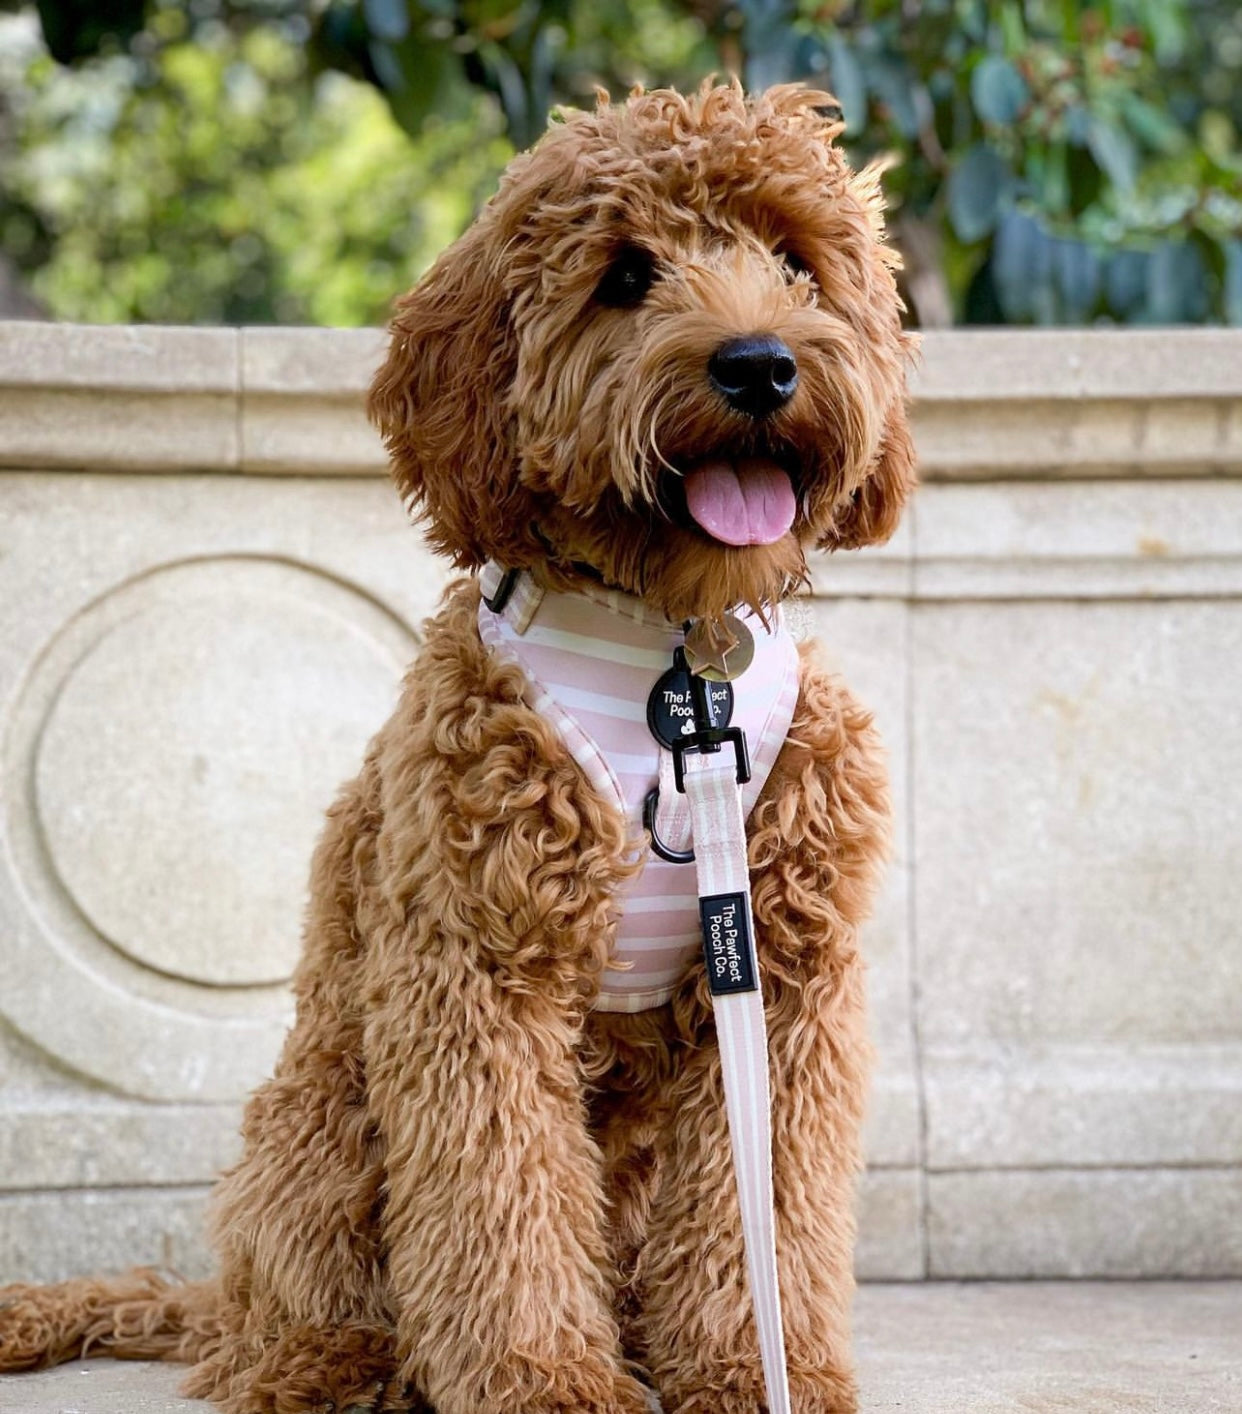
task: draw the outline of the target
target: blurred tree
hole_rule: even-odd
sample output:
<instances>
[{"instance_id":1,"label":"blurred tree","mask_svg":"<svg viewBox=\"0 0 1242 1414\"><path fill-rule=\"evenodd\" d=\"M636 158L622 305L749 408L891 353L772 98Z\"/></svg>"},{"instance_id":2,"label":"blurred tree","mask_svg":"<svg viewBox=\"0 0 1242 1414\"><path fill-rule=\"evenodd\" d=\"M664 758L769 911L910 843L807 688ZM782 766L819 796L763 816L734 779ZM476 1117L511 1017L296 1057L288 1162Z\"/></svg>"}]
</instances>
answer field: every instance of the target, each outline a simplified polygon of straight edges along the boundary
<instances>
[{"instance_id":1,"label":"blurred tree","mask_svg":"<svg viewBox=\"0 0 1242 1414\"><path fill-rule=\"evenodd\" d=\"M645 75L637 51L656 56L656 70L690 81L707 62L701 27L654 0L572 0L573 40L535 3L518 14L488 0L470 15L471 30L444 39L444 13L407 16L405 5L325 6L300 0L134 0L45 0L37 7L43 47L30 24L0 26L0 244L36 299L55 316L96 321L365 323L383 319L394 292L407 286L474 213L513 150L512 141L542 131L553 94L591 102L598 82L623 86ZM29 312L29 296L24 291L8 299L8 312ZM31 7L0 0L0 7L31 18ZM595 62L590 56L611 56L622 70Z\"/></svg>"},{"instance_id":2,"label":"blurred tree","mask_svg":"<svg viewBox=\"0 0 1242 1414\"><path fill-rule=\"evenodd\" d=\"M49 56L37 54L26 64L19 98L8 84L11 139L0 152L0 241L25 273L31 293L56 316L90 321L358 323L382 319L394 292L406 286L469 219L511 151L489 104L466 90L450 115L428 123L417 141L409 142L376 92L333 73L313 82L303 35L274 23L190 27L183 11L169 7L156 10L137 50L115 50L66 75Z\"/></svg>"},{"instance_id":3,"label":"blurred tree","mask_svg":"<svg viewBox=\"0 0 1242 1414\"><path fill-rule=\"evenodd\" d=\"M207 232L234 228L221 212L245 210L242 255L255 267L251 287L280 290L248 317L371 318L382 282L406 259L414 267L467 212L500 163L500 126L517 146L534 139L553 100L587 101L596 82L618 89L635 78L686 83L714 67L740 71L751 88L794 76L823 82L841 99L856 157L894 154L889 184L912 304L920 322L1242 322L1242 12L1229 0L873 0L326 0L195 0L188 13L164 0L41 0L40 19L52 56L100 76L111 62L128 61L129 97L116 96L108 141L131 158L123 183L162 191L165 204L136 215L128 239L171 216L180 236L146 253L147 284L169 308L193 305L193 277L180 300L166 287ZM138 200L133 191L105 197L80 179L67 205L49 201L46 171L28 161L16 163L33 257L103 240L76 230L83 212L121 222L113 207ZM53 149L74 124L52 96L64 80L34 66L34 127L18 146ZM204 251L202 277L218 292L207 312L238 318L247 311L245 290L227 291L227 263ZM336 71L379 91L412 141L402 146L355 87L327 83ZM35 260L35 285L60 313L71 272L53 280ZM187 86L191 43L215 56ZM100 307L139 309L125 282ZM193 133L200 120L199 143L159 142L151 135ZM208 161L208 131L219 110L218 159ZM432 191L441 196L441 221L420 210ZM252 93L250 117L235 112L238 91ZM367 191L350 226L347 197ZM308 233L304 220L341 228ZM123 248L110 261L128 272ZM398 189L420 200L386 199Z\"/></svg>"},{"instance_id":4,"label":"blurred tree","mask_svg":"<svg viewBox=\"0 0 1242 1414\"><path fill-rule=\"evenodd\" d=\"M786 0L787 21L776 25L764 0L738 0L763 18L753 37L750 15L742 32L755 82L779 70L823 76L843 102L849 139L862 155L894 151L899 159L888 184L896 211L897 239L909 258L910 293L923 322L1079 324L1103 318L1124 322L1242 321L1242 12L1232 0L1100 0L1087 6L1068 0L880 0L864 7L835 0Z\"/></svg>"},{"instance_id":5,"label":"blurred tree","mask_svg":"<svg viewBox=\"0 0 1242 1414\"><path fill-rule=\"evenodd\" d=\"M550 108L557 102L591 103L597 85L624 92L636 79L693 84L719 61L700 24L673 0L413 0L332 0L316 21L311 44L319 60L374 83L387 97L398 120L412 134L464 84L472 84L496 98L515 148L529 146L545 128Z\"/></svg>"}]
</instances>

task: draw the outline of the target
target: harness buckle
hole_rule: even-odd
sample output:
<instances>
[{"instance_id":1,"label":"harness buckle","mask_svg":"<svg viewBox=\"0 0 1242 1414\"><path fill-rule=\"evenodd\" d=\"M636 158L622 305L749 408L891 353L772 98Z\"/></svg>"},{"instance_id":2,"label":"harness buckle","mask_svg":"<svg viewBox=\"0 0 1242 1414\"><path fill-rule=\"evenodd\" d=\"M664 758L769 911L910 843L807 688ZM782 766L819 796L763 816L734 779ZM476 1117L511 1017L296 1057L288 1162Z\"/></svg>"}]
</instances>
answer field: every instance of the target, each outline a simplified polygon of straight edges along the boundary
<instances>
[{"instance_id":1,"label":"harness buckle","mask_svg":"<svg viewBox=\"0 0 1242 1414\"><path fill-rule=\"evenodd\" d=\"M674 742L672 749L675 786L679 792L685 793L685 773L684 758L690 752L717 753L725 743L733 745L736 762L736 778L739 785L744 784L752 778L747 742L744 732L738 727L706 728Z\"/></svg>"},{"instance_id":2,"label":"harness buckle","mask_svg":"<svg viewBox=\"0 0 1242 1414\"><path fill-rule=\"evenodd\" d=\"M511 597L521 572L517 569L508 569L503 574L492 596L482 595L483 602L490 611L495 614L501 613Z\"/></svg>"}]
</instances>

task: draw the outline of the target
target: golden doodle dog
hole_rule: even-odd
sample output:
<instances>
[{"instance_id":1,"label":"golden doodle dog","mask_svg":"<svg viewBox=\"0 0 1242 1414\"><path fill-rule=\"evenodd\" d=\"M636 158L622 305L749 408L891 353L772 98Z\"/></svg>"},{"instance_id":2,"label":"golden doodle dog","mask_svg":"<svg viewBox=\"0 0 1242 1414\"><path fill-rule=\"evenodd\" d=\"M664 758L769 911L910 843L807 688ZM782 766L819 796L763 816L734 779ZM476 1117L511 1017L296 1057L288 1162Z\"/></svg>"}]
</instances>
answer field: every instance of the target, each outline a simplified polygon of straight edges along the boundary
<instances>
[{"instance_id":1,"label":"golden doodle dog","mask_svg":"<svg viewBox=\"0 0 1242 1414\"><path fill-rule=\"evenodd\" d=\"M767 1407L740 1225L713 1010L701 955L680 962L665 999L641 1009L596 1007L619 927L617 903L643 866L644 837L596 785L534 698L521 664L482 638L479 578L450 587L391 716L331 812L314 863L295 1022L275 1072L246 1108L243 1156L215 1195L219 1279L185 1286L151 1274L0 1291L0 1370L31 1369L84 1353L190 1362L188 1390L231 1414L433 1409L440 1414L646 1414L651 1390L667 1414L758 1414ZM886 539L915 480L904 384L911 350L884 235L878 172L853 172L837 146L840 114L827 95L787 85L748 100L736 84L634 94L623 104L563 114L536 148L515 160L483 214L396 309L389 352L369 395L400 492L425 516L433 544L463 570L502 566L554 606L588 603L667 637L691 619L722 635L726 616L774 633L781 601L807 579L806 551L855 547ZM855 1176L867 1057L858 937L885 853L887 790L870 716L804 652L795 662L789 721L746 822L746 846L769 1058L776 1234L789 1382L795 1414L855 1410L849 1331Z\"/></svg>"}]
</instances>

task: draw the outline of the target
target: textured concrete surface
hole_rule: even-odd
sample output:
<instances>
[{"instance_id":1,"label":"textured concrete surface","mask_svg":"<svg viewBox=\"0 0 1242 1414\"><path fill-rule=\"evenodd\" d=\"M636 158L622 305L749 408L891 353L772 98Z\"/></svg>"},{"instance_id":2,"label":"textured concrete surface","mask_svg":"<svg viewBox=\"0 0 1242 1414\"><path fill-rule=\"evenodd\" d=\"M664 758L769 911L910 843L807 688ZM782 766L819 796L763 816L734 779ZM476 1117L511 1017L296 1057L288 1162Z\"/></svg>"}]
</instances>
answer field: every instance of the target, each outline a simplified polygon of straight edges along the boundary
<instances>
[{"instance_id":1,"label":"textured concrete surface","mask_svg":"<svg viewBox=\"0 0 1242 1414\"><path fill-rule=\"evenodd\" d=\"M860 1291L856 1320L865 1414L1152 1414L1238 1414L1242 1409L1242 1286L1236 1283L1058 1284L873 1286Z\"/></svg>"},{"instance_id":2,"label":"textured concrete surface","mask_svg":"<svg viewBox=\"0 0 1242 1414\"><path fill-rule=\"evenodd\" d=\"M863 1414L1119 1414L1238 1414L1242 1409L1242 1285L1231 1283L952 1285L934 1284L865 1286L859 1293L856 1318ZM0 1378L0 1412L13 1414L207 1414L209 1405L176 1397L179 1370L169 1367L96 1361L38 1375Z\"/></svg>"},{"instance_id":3,"label":"textured concrete surface","mask_svg":"<svg viewBox=\"0 0 1242 1414\"><path fill-rule=\"evenodd\" d=\"M913 408L925 484L888 546L812 559L812 598L794 608L855 692L873 707L889 750L896 818L892 868L865 938L876 1058L857 1264L864 1277L1242 1276L1242 886L1234 845L1242 826L1242 330L937 333L927 337ZM201 1272L203 1194L235 1152L240 1099L269 1069L289 1012L285 980L296 953L308 856L326 804L382 719L446 573L411 530L384 479L383 448L362 414L363 392L384 344L378 331L122 329L0 323L0 542L0 1283L157 1261Z\"/></svg>"}]
</instances>

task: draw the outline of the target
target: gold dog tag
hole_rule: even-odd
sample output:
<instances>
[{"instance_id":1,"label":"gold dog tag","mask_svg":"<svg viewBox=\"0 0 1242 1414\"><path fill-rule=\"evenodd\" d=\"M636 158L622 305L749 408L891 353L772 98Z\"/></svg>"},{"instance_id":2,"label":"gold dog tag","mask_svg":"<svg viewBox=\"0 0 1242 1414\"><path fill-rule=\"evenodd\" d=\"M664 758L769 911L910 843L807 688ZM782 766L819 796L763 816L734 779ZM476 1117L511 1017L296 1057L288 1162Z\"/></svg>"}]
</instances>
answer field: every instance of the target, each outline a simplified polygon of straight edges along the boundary
<instances>
[{"instance_id":1,"label":"gold dog tag","mask_svg":"<svg viewBox=\"0 0 1242 1414\"><path fill-rule=\"evenodd\" d=\"M685 646L686 663L691 672L713 682L730 682L741 676L751 664L754 654L754 638L748 626L733 614L726 614L720 619L698 619L686 633Z\"/></svg>"}]
</instances>

